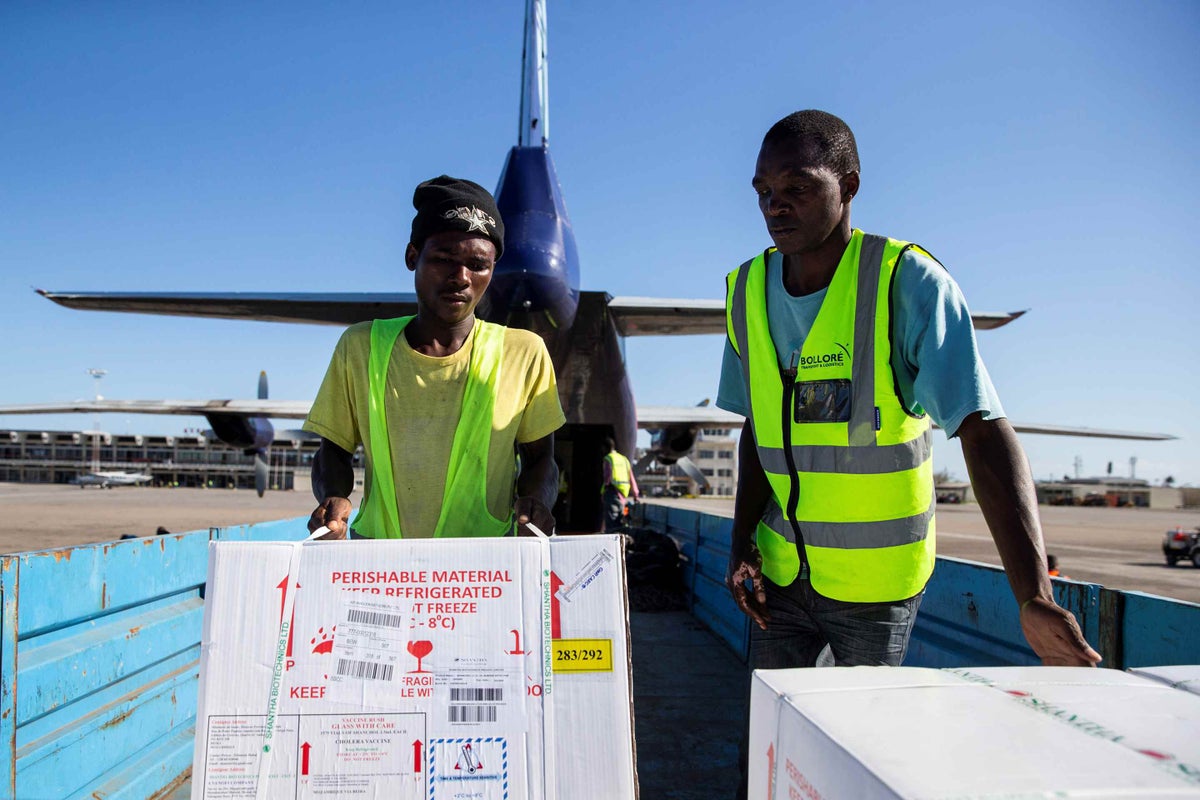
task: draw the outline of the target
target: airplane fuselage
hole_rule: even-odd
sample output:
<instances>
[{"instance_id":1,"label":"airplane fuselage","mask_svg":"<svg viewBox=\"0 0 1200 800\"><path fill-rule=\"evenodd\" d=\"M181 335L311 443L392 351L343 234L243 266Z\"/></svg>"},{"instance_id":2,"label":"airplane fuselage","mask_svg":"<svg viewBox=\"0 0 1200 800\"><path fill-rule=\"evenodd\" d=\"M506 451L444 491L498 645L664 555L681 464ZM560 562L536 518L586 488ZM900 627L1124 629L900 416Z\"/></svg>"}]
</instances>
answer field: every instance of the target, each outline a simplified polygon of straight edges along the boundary
<instances>
[{"instance_id":1,"label":"airplane fuselage","mask_svg":"<svg viewBox=\"0 0 1200 800\"><path fill-rule=\"evenodd\" d=\"M531 330L543 337L554 364L567 425L558 434L556 448L561 469L568 473L567 483L578 486L599 486L605 439L611 435L621 452L633 456L636 445L636 409L626 372L620 338L607 309L608 296L601 292L580 292L580 265L575 239L549 149L544 146L517 146L510 149L495 195L505 226L505 250L496 266L488 292L477 313L490 322ZM599 498L584 497L576 491L575 506L567 512L576 527L586 527L599 512Z\"/></svg>"},{"instance_id":2,"label":"airplane fuselage","mask_svg":"<svg viewBox=\"0 0 1200 800\"><path fill-rule=\"evenodd\" d=\"M80 487L93 486L104 488L109 488L113 486L139 485L150 482L150 476L140 474L121 472L93 472L77 476L72 482Z\"/></svg>"}]
</instances>

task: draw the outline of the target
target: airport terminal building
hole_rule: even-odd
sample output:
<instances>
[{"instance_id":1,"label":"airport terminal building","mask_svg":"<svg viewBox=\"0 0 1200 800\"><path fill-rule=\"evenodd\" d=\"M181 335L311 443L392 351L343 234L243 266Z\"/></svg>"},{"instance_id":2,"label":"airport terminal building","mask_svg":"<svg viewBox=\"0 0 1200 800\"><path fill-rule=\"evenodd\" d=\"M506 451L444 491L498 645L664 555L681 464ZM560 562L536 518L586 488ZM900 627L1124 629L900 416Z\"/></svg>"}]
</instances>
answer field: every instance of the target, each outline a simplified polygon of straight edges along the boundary
<instances>
[{"instance_id":1,"label":"airport terminal building","mask_svg":"<svg viewBox=\"0 0 1200 800\"><path fill-rule=\"evenodd\" d=\"M1037 483L1036 487L1039 504L1121 507L1162 508L1168 509L1194 506L1200 503L1200 490L1173 486L1156 486L1143 479L1109 476Z\"/></svg>"},{"instance_id":2,"label":"airport terminal building","mask_svg":"<svg viewBox=\"0 0 1200 800\"><path fill-rule=\"evenodd\" d=\"M69 431L0 429L0 481L30 483L69 483L96 471L120 471L150 476L150 486L168 486L254 489L255 455L205 434L167 435L116 434L104 431ZM665 467L654 465L638 479L644 493L710 494L732 498L737 484L736 442L729 429L703 429L697 436L691 457L711 485L704 490L677 466ZM269 451L268 489L310 491L310 469L321 440L301 430L277 431ZM357 484L362 486L361 449L355 456Z\"/></svg>"},{"instance_id":3,"label":"airport terminal building","mask_svg":"<svg viewBox=\"0 0 1200 800\"><path fill-rule=\"evenodd\" d=\"M255 455L227 445L214 438L199 434L173 436L118 434L98 431L0 430L0 481L32 483L72 483L80 477L99 470L128 472L150 476L152 486L173 486L254 489ZM269 452L269 490L308 489L311 464L320 439L300 431L278 432Z\"/></svg>"}]
</instances>

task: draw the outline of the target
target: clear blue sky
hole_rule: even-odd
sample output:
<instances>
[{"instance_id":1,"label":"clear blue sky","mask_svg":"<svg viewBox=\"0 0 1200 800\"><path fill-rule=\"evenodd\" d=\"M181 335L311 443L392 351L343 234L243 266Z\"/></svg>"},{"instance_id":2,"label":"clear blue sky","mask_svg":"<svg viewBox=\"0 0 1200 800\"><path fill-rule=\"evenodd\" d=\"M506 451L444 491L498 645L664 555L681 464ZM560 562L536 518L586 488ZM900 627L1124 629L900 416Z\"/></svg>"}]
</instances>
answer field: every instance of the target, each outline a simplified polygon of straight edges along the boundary
<instances>
[{"instance_id":1,"label":"clear blue sky","mask_svg":"<svg viewBox=\"0 0 1200 800\"><path fill-rule=\"evenodd\" d=\"M975 311L1032 309L1009 328L981 334L981 347L1007 411L1014 420L1173 432L1183 440L1164 444L1023 437L1037 477L1063 476L1080 455L1084 474L1125 473L1136 455L1138 476L1200 484L1199 276L1193 230L1200 210L1200 5L1193 2L921 3L556 3L549 6L551 145L583 260L583 287L627 295L721 298L724 273L768 243L749 183L761 135L776 119L798 108L824 108L848 120L858 139L864 174L852 217L857 227L923 243L950 268ZM509 2L409 3L3 4L0 8L0 335L5 373L0 403L75 399L94 391L87 367L107 368L103 394L114 399L248 397L266 368L276 399L313 397L339 332L336 328L72 312L37 297L29 287L74 290L409 291L412 283L402 264L414 183L445 171L493 186L517 130L523 2ZM716 393L721 337L630 340L629 363L638 402L689 404ZM178 432L201 419L108 417L111 431ZM86 417L0 417L2 427L85 427ZM965 476L956 443L937 449L939 464Z\"/></svg>"}]
</instances>

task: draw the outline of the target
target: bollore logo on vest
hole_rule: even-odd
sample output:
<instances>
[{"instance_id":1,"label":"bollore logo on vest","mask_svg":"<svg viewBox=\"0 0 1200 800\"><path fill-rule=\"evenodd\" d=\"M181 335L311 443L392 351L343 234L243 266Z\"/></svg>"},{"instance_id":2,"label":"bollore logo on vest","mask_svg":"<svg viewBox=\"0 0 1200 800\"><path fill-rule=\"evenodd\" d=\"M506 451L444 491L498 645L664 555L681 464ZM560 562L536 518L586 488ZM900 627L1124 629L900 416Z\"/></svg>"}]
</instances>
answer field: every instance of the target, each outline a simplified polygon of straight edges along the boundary
<instances>
[{"instance_id":1,"label":"bollore logo on vest","mask_svg":"<svg viewBox=\"0 0 1200 800\"><path fill-rule=\"evenodd\" d=\"M851 358L848 348L842 343L834 342L841 352L834 351L819 354L801 355L797 365L798 369L808 369L826 367L840 367L850 362Z\"/></svg>"}]
</instances>

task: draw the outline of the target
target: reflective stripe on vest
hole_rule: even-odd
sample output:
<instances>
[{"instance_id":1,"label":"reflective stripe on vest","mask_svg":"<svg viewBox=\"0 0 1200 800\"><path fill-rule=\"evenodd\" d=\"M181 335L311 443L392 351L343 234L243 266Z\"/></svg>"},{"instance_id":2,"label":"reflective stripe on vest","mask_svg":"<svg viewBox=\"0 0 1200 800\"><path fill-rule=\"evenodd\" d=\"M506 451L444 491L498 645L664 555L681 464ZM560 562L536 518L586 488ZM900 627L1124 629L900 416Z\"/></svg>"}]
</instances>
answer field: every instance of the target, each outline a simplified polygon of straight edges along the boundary
<instances>
[{"instance_id":1,"label":"reflective stripe on vest","mask_svg":"<svg viewBox=\"0 0 1200 800\"><path fill-rule=\"evenodd\" d=\"M797 362L796 387L849 384L849 411L838 421L796 421L796 407L787 409L790 448L786 449L783 425L784 377L770 334L766 308L767 251L729 274L727 281L727 331L740 360L750 398L751 416L759 459L773 491L756 536L766 576L779 585L791 584L798 575L801 563L794 528L786 513L793 485L789 456L799 480L795 519L801 533L813 589L826 597L851 602L889 602L914 596L925 586L934 564L934 512L930 422L910 414L898 396L891 367L890 318L890 282L902 253L912 245L854 231L847 260L836 271Z\"/></svg>"},{"instance_id":2,"label":"reflective stripe on vest","mask_svg":"<svg viewBox=\"0 0 1200 800\"><path fill-rule=\"evenodd\" d=\"M623 497L629 497L631 488L631 466L629 461L623 454L614 451L607 454L604 460L610 464L611 483Z\"/></svg>"},{"instance_id":3,"label":"reflective stripe on vest","mask_svg":"<svg viewBox=\"0 0 1200 800\"><path fill-rule=\"evenodd\" d=\"M495 392L499 383L505 327L476 320L460 414L453 439L439 518L433 536L438 537L505 536L513 530L512 517L502 521L491 516L487 503L487 477ZM385 401L388 368L396 341L413 316L394 319L373 321L371 332L369 367L369 414L366 439L369 445L367 493L352 526L359 534L372 538L402 538L400 527Z\"/></svg>"}]
</instances>

